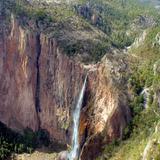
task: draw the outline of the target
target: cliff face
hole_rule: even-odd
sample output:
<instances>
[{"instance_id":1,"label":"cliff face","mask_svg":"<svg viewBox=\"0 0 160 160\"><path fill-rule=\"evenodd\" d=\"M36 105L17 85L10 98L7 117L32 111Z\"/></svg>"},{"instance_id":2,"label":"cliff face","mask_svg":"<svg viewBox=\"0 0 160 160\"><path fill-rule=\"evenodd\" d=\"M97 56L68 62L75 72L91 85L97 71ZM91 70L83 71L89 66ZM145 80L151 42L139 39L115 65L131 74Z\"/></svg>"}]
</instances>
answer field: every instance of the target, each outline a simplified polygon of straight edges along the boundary
<instances>
[{"instance_id":1,"label":"cliff face","mask_svg":"<svg viewBox=\"0 0 160 160\"><path fill-rule=\"evenodd\" d=\"M96 155L98 155L100 150L103 145L110 142L116 138L122 138L123 130L126 125L126 123L130 121L130 112L128 106L128 98L126 82L125 75L128 68L127 64L124 57L118 56L107 56L102 59L101 63L99 63L93 71L89 72L89 75L88 82L89 80L88 91L90 94L89 100L85 107L82 110L80 126L81 141L85 140L82 148L80 158L86 160L91 159L95 159ZM85 134L85 139L84 137Z\"/></svg>"},{"instance_id":2,"label":"cliff face","mask_svg":"<svg viewBox=\"0 0 160 160\"><path fill-rule=\"evenodd\" d=\"M61 53L54 39L50 39L46 37L43 34L33 33L28 30L21 27L16 20L12 16L12 25L9 33L3 32L1 40L1 76L1 83L0 88L2 96L0 111L0 120L12 128L20 130L28 127L34 130L34 131L40 128L46 129L50 133L51 137L64 142L68 139L69 133L66 133L70 123L72 111L81 86L83 81L83 74L81 66Z\"/></svg>"},{"instance_id":3,"label":"cliff face","mask_svg":"<svg viewBox=\"0 0 160 160\"><path fill-rule=\"evenodd\" d=\"M44 35L41 35L41 54L39 62L40 78L40 92L39 96L40 104L40 110L39 114L41 123L41 127L44 128L50 132L52 137L54 137L59 140L65 141L69 139L70 131L68 128L71 124L72 116L72 111L76 103L78 96L80 90L83 82L83 77L84 73L81 65L72 60L71 60L60 51L55 40L46 38Z\"/></svg>"},{"instance_id":4,"label":"cliff face","mask_svg":"<svg viewBox=\"0 0 160 160\"><path fill-rule=\"evenodd\" d=\"M122 132L128 121L129 121L130 115L127 105L127 99L128 95L123 91L126 86L124 76L127 66L122 57L106 57L99 63L94 66L86 67L80 63L66 56L59 47L55 39L46 37L43 33L34 33L20 26L17 20L12 15L10 28L7 30L3 26L1 31L0 46L0 92L1 96L0 107L0 120L9 127L21 131L28 127L35 131L41 128L47 130L52 138L63 143L70 143L72 131L72 112L76 103L86 72L88 69L88 79L84 102L81 114L80 127L79 131L82 151L81 156L82 159L93 159L98 153L97 147L118 137L122 137Z\"/></svg>"},{"instance_id":5,"label":"cliff face","mask_svg":"<svg viewBox=\"0 0 160 160\"><path fill-rule=\"evenodd\" d=\"M34 131L38 129L38 117L35 108L35 96L36 76L37 68L35 67L36 57L36 36L28 31L25 31L16 23L14 18L12 16L12 24L9 34L7 28L3 27L1 28L0 49L0 92L1 96L0 107L0 120L6 124L10 127L16 129L21 130L24 128L29 127L33 129Z\"/></svg>"}]
</instances>

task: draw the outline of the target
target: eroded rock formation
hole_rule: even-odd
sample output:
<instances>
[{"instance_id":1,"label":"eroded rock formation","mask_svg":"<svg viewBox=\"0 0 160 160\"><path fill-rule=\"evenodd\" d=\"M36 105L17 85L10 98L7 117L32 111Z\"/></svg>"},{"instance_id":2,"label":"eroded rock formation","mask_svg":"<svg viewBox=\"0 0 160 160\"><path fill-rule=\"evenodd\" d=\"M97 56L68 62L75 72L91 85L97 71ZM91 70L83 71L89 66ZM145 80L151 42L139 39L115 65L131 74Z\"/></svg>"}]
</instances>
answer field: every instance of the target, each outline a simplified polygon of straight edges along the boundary
<instances>
[{"instance_id":1,"label":"eroded rock formation","mask_svg":"<svg viewBox=\"0 0 160 160\"><path fill-rule=\"evenodd\" d=\"M130 115L127 102L128 102L128 97L127 92L123 91L127 88L125 76L127 68L127 65L123 57L119 56L104 57L101 62L93 66L87 68L82 64L64 54L54 38L48 38L44 33L33 32L26 28L22 27L13 15L11 19L11 24L8 29L1 27L0 48L0 94L1 99L0 104L0 120L9 127L22 132L27 127L35 131L41 128L46 130L50 133L51 138L63 143L70 143L70 139L72 134L72 112L76 103L79 92L86 74L88 71L88 80L84 103L82 109L79 131L82 151L81 154L81 159L85 160L93 159L98 153L97 147L101 146L104 143L111 141L115 138L121 137L123 130L130 118Z\"/></svg>"},{"instance_id":2,"label":"eroded rock formation","mask_svg":"<svg viewBox=\"0 0 160 160\"><path fill-rule=\"evenodd\" d=\"M97 69L90 73L89 80L88 92L90 92L90 99L84 108L83 107L80 125L80 131L82 142L84 140L84 144L82 145L82 149L80 157L86 160L90 159L94 159L96 155L98 155L102 145L112 141L113 139L117 138L121 138L123 133L123 129L125 128L126 124L130 119L130 112L128 106L128 104L127 85L125 77L127 67L128 67L125 61L124 57L118 56L108 56L103 58L101 62L97 65ZM85 141L84 139L85 135Z\"/></svg>"},{"instance_id":3,"label":"eroded rock formation","mask_svg":"<svg viewBox=\"0 0 160 160\"><path fill-rule=\"evenodd\" d=\"M39 33L33 33L26 29L22 28L14 17L12 17L12 23L11 28L7 34L3 29L3 33L1 40L1 76L1 82L0 89L2 96L0 110L0 120L12 128L19 130L21 130L28 127L35 131L41 128L46 129L50 133L51 137L57 140L65 142L69 138L66 132L70 124L71 116L71 112L76 102L77 95L83 80L83 70L80 64L77 63L73 60L71 60L60 51L55 40L48 38L44 35Z\"/></svg>"}]
</instances>

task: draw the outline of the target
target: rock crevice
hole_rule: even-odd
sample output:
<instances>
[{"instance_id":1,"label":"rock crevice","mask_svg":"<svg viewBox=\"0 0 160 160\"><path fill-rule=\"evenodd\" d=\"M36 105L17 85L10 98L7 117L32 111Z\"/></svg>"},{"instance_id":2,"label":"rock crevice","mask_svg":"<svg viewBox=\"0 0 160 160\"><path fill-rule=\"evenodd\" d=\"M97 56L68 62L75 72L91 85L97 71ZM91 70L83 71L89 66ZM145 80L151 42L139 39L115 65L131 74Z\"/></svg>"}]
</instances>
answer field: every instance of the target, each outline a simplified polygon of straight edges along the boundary
<instances>
[{"instance_id":1,"label":"rock crevice","mask_svg":"<svg viewBox=\"0 0 160 160\"><path fill-rule=\"evenodd\" d=\"M36 86L35 91L36 89L35 93L36 91L35 96L35 103L36 111L39 112L41 111L40 100L40 74L39 61L41 53L41 45L40 38L40 34L37 34L36 37L36 55L37 53L36 60L36 68L37 72L36 79Z\"/></svg>"}]
</instances>

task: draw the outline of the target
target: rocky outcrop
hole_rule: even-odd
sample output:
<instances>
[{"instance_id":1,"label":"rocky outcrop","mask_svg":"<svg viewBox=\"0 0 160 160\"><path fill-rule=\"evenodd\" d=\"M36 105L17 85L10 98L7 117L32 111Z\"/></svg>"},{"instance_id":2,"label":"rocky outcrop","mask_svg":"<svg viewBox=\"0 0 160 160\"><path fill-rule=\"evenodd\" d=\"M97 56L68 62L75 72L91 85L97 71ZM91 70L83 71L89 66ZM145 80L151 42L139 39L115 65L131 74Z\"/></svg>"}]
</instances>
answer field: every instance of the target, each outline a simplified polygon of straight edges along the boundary
<instances>
[{"instance_id":1,"label":"rocky outcrop","mask_svg":"<svg viewBox=\"0 0 160 160\"><path fill-rule=\"evenodd\" d=\"M1 27L0 48L0 92L1 96L0 107L0 120L9 127L22 132L27 127L35 131L41 128L49 132L51 139L56 140L62 143L70 143L72 132L72 112L77 101L77 98L85 76L88 72L88 79L86 92L81 114L80 127L80 139L82 151L81 154L81 159L94 159L98 152L97 148L103 144L111 141L115 138L121 137L123 130L130 118L129 108L127 107L128 97L126 90L126 75L127 65L123 56L110 56L104 57L102 61L96 65L87 67L70 57L64 54L54 38L50 38L42 33L29 31L29 29L22 27L13 15L11 19L11 24L9 28Z\"/></svg>"},{"instance_id":2,"label":"rocky outcrop","mask_svg":"<svg viewBox=\"0 0 160 160\"><path fill-rule=\"evenodd\" d=\"M160 143L160 138L159 134L160 130L160 123L158 122L155 128L155 130L151 135L148 141L148 143L147 143L145 148L144 149L142 156L142 160L147 160L151 159L151 157L155 159L159 157L159 153L158 146Z\"/></svg>"},{"instance_id":3,"label":"rocky outcrop","mask_svg":"<svg viewBox=\"0 0 160 160\"><path fill-rule=\"evenodd\" d=\"M100 15L98 14L104 11L103 9L104 9L100 4L98 5L93 5L92 3L88 2L86 3L88 4L80 5L76 5L74 6L77 13L78 14L89 20L91 23L98 26L98 25L102 25L103 22L101 21L103 21Z\"/></svg>"},{"instance_id":4,"label":"rocky outcrop","mask_svg":"<svg viewBox=\"0 0 160 160\"><path fill-rule=\"evenodd\" d=\"M128 67L125 61L124 57L118 56L108 56L103 58L102 62L97 66L97 70L89 73L89 87L88 89L90 93L90 100L83 109L81 119L80 128L80 132L82 141L82 143L84 139L84 144L82 145L82 149L80 157L82 159L88 160L89 159L94 159L98 155L100 150L103 145L110 142L114 139L122 137L123 131L125 127L127 122L129 122L130 118L130 112L128 108L128 100L125 75L126 77L126 71ZM85 139L84 137L85 134Z\"/></svg>"}]
</instances>

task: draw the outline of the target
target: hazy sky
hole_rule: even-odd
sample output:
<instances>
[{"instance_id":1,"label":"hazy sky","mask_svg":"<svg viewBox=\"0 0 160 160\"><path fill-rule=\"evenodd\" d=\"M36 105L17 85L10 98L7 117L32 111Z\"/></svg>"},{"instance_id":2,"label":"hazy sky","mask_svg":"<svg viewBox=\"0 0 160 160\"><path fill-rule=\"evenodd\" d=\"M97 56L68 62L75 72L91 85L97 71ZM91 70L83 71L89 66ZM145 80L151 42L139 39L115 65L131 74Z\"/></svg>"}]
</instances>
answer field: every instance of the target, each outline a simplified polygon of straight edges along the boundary
<instances>
[{"instance_id":1,"label":"hazy sky","mask_svg":"<svg viewBox=\"0 0 160 160\"><path fill-rule=\"evenodd\" d=\"M147 2L152 4L153 5L157 8L160 8L160 0L139 0L142 2L148 3Z\"/></svg>"}]
</instances>

